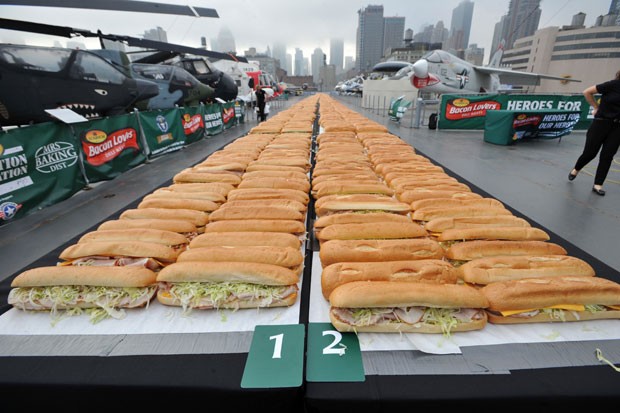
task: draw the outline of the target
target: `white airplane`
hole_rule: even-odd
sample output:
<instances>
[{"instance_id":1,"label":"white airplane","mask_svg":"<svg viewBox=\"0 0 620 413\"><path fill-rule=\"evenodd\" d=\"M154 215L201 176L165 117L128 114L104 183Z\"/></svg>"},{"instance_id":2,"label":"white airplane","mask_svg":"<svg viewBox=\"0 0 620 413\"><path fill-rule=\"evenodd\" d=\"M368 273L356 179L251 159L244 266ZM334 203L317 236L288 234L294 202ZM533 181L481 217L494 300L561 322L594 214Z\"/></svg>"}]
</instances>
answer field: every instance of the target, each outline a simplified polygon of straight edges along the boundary
<instances>
[{"instance_id":1,"label":"white airplane","mask_svg":"<svg viewBox=\"0 0 620 413\"><path fill-rule=\"evenodd\" d=\"M488 66L476 66L443 50L434 50L429 52L413 64L413 74L410 79L412 84L417 88L425 91L437 93L496 93L502 84L519 85L527 86L540 84L540 79L552 79L562 81L580 82L580 80L537 73L517 71L498 67L503 53L501 47L494 55Z\"/></svg>"}]
</instances>

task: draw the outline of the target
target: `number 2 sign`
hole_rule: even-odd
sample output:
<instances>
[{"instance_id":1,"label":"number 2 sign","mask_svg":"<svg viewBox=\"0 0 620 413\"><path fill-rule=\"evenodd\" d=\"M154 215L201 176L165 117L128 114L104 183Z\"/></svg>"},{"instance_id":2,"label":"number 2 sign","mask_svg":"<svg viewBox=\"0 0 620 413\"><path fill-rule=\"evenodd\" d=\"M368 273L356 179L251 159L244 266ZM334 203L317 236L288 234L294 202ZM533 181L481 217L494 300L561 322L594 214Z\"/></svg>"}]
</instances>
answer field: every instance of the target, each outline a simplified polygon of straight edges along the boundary
<instances>
[{"instance_id":1,"label":"number 2 sign","mask_svg":"<svg viewBox=\"0 0 620 413\"><path fill-rule=\"evenodd\" d=\"M306 368L306 380L310 382L365 382L364 370L358 338L355 333L342 333L338 331L329 323L309 323L308 332Z\"/></svg>"}]
</instances>

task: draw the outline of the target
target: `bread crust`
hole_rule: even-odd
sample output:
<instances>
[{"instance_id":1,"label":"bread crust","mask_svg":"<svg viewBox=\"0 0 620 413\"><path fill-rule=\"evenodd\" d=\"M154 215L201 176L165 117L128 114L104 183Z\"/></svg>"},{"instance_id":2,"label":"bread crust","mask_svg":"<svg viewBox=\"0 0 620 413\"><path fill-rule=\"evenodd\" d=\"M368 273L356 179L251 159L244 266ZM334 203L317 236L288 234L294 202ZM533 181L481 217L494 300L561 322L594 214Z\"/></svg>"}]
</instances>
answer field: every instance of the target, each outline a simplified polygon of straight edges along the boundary
<instances>
[{"instance_id":1,"label":"bread crust","mask_svg":"<svg viewBox=\"0 0 620 413\"><path fill-rule=\"evenodd\" d=\"M322 216L334 213L339 213L345 211L387 211L398 214L407 215L410 211L409 205L398 201L392 198L385 197L386 199L369 200L365 201L361 200L328 200L324 202L321 202L319 206L315 202L315 210L318 216ZM320 201L327 198L320 198L319 201Z\"/></svg>"},{"instance_id":2,"label":"bread crust","mask_svg":"<svg viewBox=\"0 0 620 413\"><path fill-rule=\"evenodd\" d=\"M291 270L278 265L261 263L238 262L187 261L189 262L177 262L170 265L161 270L157 275L157 282L242 282L266 285L291 285L296 284L299 280L298 274Z\"/></svg>"},{"instance_id":3,"label":"bread crust","mask_svg":"<svg viewBox=\"0 0 620 413\"><path fill-rule=\"evenodd\" d=\"M326 184L316 191L316 197L320 198L327 195L344 194L380 194L390 196L394 196L394 191L386 185L381 183L354 183L348 184L334 183Z\"/></svg>"},{"instance_id":4,"label":"bread crust","mask_svg":"<svg viewBox=\"0 0 620 413\"><path fill-rule=\"evenodd\" d=\"M454 207L427 207L416 210L412 212L412 219L416 221L429 221L437 218L446 217L467 217L480 216L503 215L513 215L510 211L502 207L456 206Z\"/></svg>"},{"instance_id":5,"label":"bread crust","mask_svg":"<svg viewBox=\"0 0 620 413\"><path fill-rule=\"evenodd\" d=\"M167 231L171 231L182 234L187 234L196 232L196 225L188 221L173 219L152 219L147 218L143 219L121 219L104 221L97 229L98 231L109 230L115 230L139 228L156 229Z\"/></svg>"},{"instance_id":6,"label":"bread crust","mask_svg":"<svg viewBox=\"0 0 620 413\"><path fill-rule=\"evenodd\" d=\"M499 240L474 240L454 244L447 249L445 253L446 258L453 260L468 261L478 258L505 255L567 255L567 251L560 245L546 241L521 241Z\"/></svg>"},{"instance_id":7,"label":"bread crust","mask_svg":"<svg viewBox=\"0 0 620 413\"><path fill-rule=\"evenodd\" d=\"M457 278L454 267L445 261L436 259L427 260L368 262L342 262L329 265L323 268L321 279L322 292L325 299L329 301L329 296L336 287L349 282L360 281L387 281L410 282L431 282L456 284Z\"/></svg>"},{"instance_id":8,"label":"bread crust","mask_svg":"<svg viewBox=\"0 0 620 413\"><path fill-rule=\"evenodd\" d=\"M595 276L595 271L588 263L581 259L566 255L542 255L540 256L501 256L476 259L461 265L458 269L458 277L471 284L485 285L494 282L528 278L541 278L563 276Z\"/></svg>"},{"instance_id":9,"label":"bread crust","mask_svg":"<svg viewBox=\"0 0 620 413\"><path fill-rule=\"evenodd\" d=\"M176 192L216 192L222 195L226 196L236 186L226 183L213 182L209 183L182 183L172 184L161 189L165 189Z\"/></svg>"},{"instance_id":10,"label":"bread crust","mask_svg":"<svg viewBox=\"0 0 620 413\"><path fill-rule=\"evenodd\" d=\"M194 199L211 201L220 204L226 201L226 197L222 194L217 192L189 191L187 192L170 190L165 188L161 188L156 190L150 194L146 195L143 199L144 200L155 198L178 199Z\"/></svg>"},{"instance_id":11,"label":"bread crust","mask_svg":"<svg viewBox=\"0 0 620 413\"><path fill-rule=\"evenodd\" d=\"M44 266L27 270L19 274L11 283L11 287L36 287L62 285L80 285L114 287L145 287L154 284L156 279L156 273L146 268L140 267L122 267L64 266Z\"/></svg>"},{"instance_id":12,"label":"bread crust","mask_svg":"<svg viewBox=\"0 0 620 413\"><path fill-rule=\"evenodd\" d=\"M438 190L423 188L417 188L419 189L406 190L397 194L397 197L401 202L412 203L418 200L438 198L449 199L479 199L483 197L476 193L470 191L452 190Z\"/></svg>"},{"instance_id":13,"label":"bread crust","mask_svg":"<svg viewBox=\"0 0 620 413\"><path fill-rule=\"evenodd\" d=\"M444 255L444 251L438 242L430 239L420 238L413 239L385 240L332 240L326 241L321 245L319 253L320 259L323 267L338 262L373 262L407 260L434 259L441 259Z\"/></svg>"},{"instance_id":14,"label":"bread crust","mask_svg":"<svg viewBox=\"0 0 620 413\"><path fill-rule=\"evenodd\" d=\"M300 180L283 178L273 177L267 177L263 179L259 179L243 180L236 188L272 188L277 189L279 188L300 190L307 194L310 190L310 182L306 180Z\"/></svg>"},{"instance_id":15,"label":"bread crust","mask_svg":"<svg viewBox=\"0 0 620 413\"><path fill-rule=\"evenodd\" d=\"M78 243L108 241L136 241L151 242L164 245L173 246L183 245L188 243L187 237L176 232L147 228L140 228L138 229L123 229L101 230L94 231L84 234L78 241Z\"/></svg>"},{"instance_id":16,"label":"bread crust","mask_svg":"<svg viewBox=\"0 0 620 413\"><path fill-rule=\"evenodd\" d=\"M281 189L255 188L248 188L244 189L234 189L228 193L228 201L247 200L289 199L297 201L306 205L309 203L309 195L301 190L280 188Z\"/></svg>"},{"instance_id":17,"label":"bread crust","mask_svg":"<svg viewBox=\"0 0 620 413\"><path fill-rule=\"evenodd\" d=\"M563 304L583 304L616 305L620 304L620 284L607 279L598 277L560 276L548 278L530 278L497 282L489 284L481 288L481 292L486 296L489 302L489 310L498 311L537 309Z\"/></svg>"},{"instance_id":18,"label":"bread crust","mask_svg":"<svg viewBox=\"0 0 620 413\"><path fill-rule=\"evenodd\" d=\"M282 232L256 232L240 231L238 232L210 232L201 234L192 240L189 245L190 248L196 248L216 246L239 246L237 247L260 245L264 246L281 247L300 248L301 243L299 237L294 235Z\"/></svg>"},{"instance_id":19,"label":"bread crust","mask_svg":"<svg viewBox=\"0 0 620 413\"><path fill-rule=\"evenodd\" d=\"M334 224L355 224L381 222L390 222L407 224L412 222L410 218L404 215L396 214L385 212L357 213L353 212L349 213L345 212L345 213L334 214L321 217L314 221L313 225L315 229L321 229Z\"/></svg>"},{"instance_id":20,"label":"bread crust","mask_svg":"<svg viewBox=\"0 0 620 413\"><path fill-rule=\"evenodd\" d=\"M442 308L486 308L490 305L486 296L476 288L463 284L416 283L392 281L354 281L337 286L328 297L332 307L353 308L400 307L409 307L416 306Z\"/></svg>"},{"instance_id":21,"label":"bread crust","mask_svg":"<svg viewBox=\"0 0 620 413\"><path fill-rule=\"evenodd\" d=\"M237 186L241 182L241 178L238 175L231 173L197 172L188 170L177 173L173 178L173 182L176 184L181 183L205 183L214 182L225 183Z\"/></svg>"},{"instance_id":22,"label":"bread crust","mask_svg":"<svg viewBox=\"0 0 620 413\"><path fill-rule=\"evenodd\" d=\"M529 240L546 241L550 239L549 235L540 228L526 227L492 226L492 227L456 228L444 230L437 238L438 241L465 240Z\"/></svg>"},{"instance_id":23,"label":"bread crust","mask_svg":"<svg viewBox=\"0 0 620 413\"><path fill-rule=\"evenodd\" d=\"M292 269L298 272L303 262L303 256L299 248L264 246L240 246L236 247L226 246L213 246L209 247L202 247L192 248L181 253L178 257L176 262L197 261L232 261L256 263L264 263L276 265Z\"/></svg>"},{"instance_id":24,"label":"bread crust","mask_svg":"<svg viewBox=\"0 0 620 413\"><path fill-rule=\"evenodd\" d=\"M219 206L218 202L208 201L210 200L171 198L161 198L155 197L151 198L145 197L137 206L138 209L147 208L156 208L179 209L187 209L208 212L215 211Z\"/></svg>"},{"instance_id":25,"label":"bread crust","mask_svg":"<svg viewBox=\"0 0 620 413\"><path fill-rule=\"evenodd\" d=\"M256 219L243 219L239 220L223 220L209 223L205 228L205 232L237 232L242 231L257 232L282 232L300 235L305 234L306 230L304 223L300 221L290 220Z\"/></svg>"},{"instance_id":26,"label":"bread crust","mask_svg":"<svg viewBox=\"0 0 620 413\"><path fill-rule=\"evenodd\" d=\"M317 233L317 238L321 241L333 240L360 239L392 239L415 238L424 237L428 235L427 231L420 225L412 222L407 223L391 222L375 222L373 223L357 223L335 224L330 225L324 228Z\"/></svg>"},{"instance_id":27,"label":"bread crust","mask_svg":"<svg viewBox=\"0 0 620 413\"><path fill-rule=\"evenodd\" d=\"M59 258L63 260L72 260L91 256L120 257L153 258L165 262L171 262L175 261L178 255L178 251L171 247L164 245L150 242L134 241L102 241L98 242L87 242L74 244L67 247L60 253Z\"/></svg>"},{"instance_id":28,"label":"bread crust","mask_svg":"<svg viewBox=\"0 0 620 413\"><path fill-rule=\"evenodd\" d=\"M504 208L504 204L496 199L490 198L468 199L433 198L428 199L413 201L411 205L412 210L416 210L428 207L438 207L442 208L445 207L462 206Z\"/></svg>"},{"instance_id":29,"label":"bread crust","mask_svg":"<svg viewBox=\"0 0 620 413\"><path fill-rule=\"evenodd\" d=\"M149 208L141 208L139 209L131 209L121 212L120 219L142 219L146 218L153 219L179 219L188 221L192 223L197 227L204 227L208 221L208 214L204 212L190 209Z\"/></svg>"},{"instance_id":30,"label":"bread crust","mask_svg":"<svg viewBox=\"0 0 620 413\"><path fill-rule=\"evenodd\" d=\"M429 221L425 222L424 226L429 232L436 233L440 233L449 229L462 229L467 228L504 226L517 227L531 227L530 223L524 219L513 215L491 215L489 216L459 217L450 217L436 218Z\"/></svg>"},{"instance_id":31,"label":"bread crust","mask_svg":"<svg viewBox=\"0 0 620 413\"><path fill-rule=\"evenodd\" d=\"M225 206L211 213L209 217L210 222L213 222L225 220L238 220L249 219L256 220L260 219L281 220L290 220L305 221L305 213L285 206L278 206L274 205L265 208L244 206Z\"/></svg>"}]
</instances>

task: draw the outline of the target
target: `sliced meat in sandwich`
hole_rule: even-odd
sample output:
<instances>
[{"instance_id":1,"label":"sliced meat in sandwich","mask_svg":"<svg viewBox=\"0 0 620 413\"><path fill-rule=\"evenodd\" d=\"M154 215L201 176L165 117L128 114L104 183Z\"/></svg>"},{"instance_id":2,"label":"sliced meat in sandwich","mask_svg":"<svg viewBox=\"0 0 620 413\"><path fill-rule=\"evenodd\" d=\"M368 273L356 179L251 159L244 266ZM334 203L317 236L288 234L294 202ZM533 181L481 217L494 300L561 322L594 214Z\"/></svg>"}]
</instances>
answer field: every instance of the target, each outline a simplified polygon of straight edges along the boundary
<instances>
[{"instance_id":1,"label":"sliced meat in sandwich","mask_svg":"<svg viewBox=\"0 0 620 413\"><path fill-rule=\"evenodd\" d=\"M77 315L84 312L88 313L92 322L97 322L108 317L119 319L126 315L123 309L147 306L155 294L157 289L155 272L145 268L126 267L59 266L32 268L19 274L12 282L8 299L8 303L21 310L42 311L49 311L54 323L66 316Z\"/></svg>"},{"instance_id":2,"label":"sliced meat in sandwich","mask_svg":"<svg viewBox=\"0 0 620 413\"><path fill-rule=\"evenodd\" d=\"M449 336L455 332L478 330L483 329L487 322L487 316L484 310L488 305L486 297L476 288L461 284L447 284L371 281L356 281L336 287L330 295L330 320L334 327L342 332L419 333L442 334Z\"/></svg>"},{"instance_id":3,"label":"sliced meat in sandwich","mask_svg":"<svg viewBox=\"0 0 620 413\"><path fill-rule=\"evenodd\" d=\"M560 276L562 277L533 278L495 282L485 286L480 290L490 302L487 310L489 321L495 324L512 324L546 322L563 322L605 319L620 319L620 284L604 278L596 277Z\"/></svg>"},{"instance_id":4,"label":"sliced meat in sandwich","mask_svg":"<svg viewBox=\"0 0 620 413\"><path fill-rule=\"evenodd\" d=\"M290 306L295 303L297 296L299 277L294 271L272 264L238 262L214 262L199 261L195 262L177 262L158 273L157 279L159 286L157 298L163 305L178 306L183 307L185 312L195 309L231 309L277 307Z\"/></svg>"}]
</instances>

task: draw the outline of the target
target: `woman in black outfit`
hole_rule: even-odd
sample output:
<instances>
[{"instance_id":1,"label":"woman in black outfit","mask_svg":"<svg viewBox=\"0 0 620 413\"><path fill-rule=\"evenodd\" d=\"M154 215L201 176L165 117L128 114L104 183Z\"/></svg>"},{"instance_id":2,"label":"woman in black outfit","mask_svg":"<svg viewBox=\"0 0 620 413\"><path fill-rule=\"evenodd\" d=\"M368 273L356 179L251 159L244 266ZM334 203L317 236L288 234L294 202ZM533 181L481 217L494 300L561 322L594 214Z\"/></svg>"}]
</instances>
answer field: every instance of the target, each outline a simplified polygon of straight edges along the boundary
<instances>
[{"instance_id":1,"label":"woman in black outfit","mask_svg":"<svg viewBox=\"0 0 620 413\"><path fill-rule=\"evenodd\" d=\"M594 118L587 132L585 145L582 153L568 177L570 181L574 180L581 169L596 157L600 150L599 162L595 176L593 190L598 195L604 196L605 192L602 187L615 156L620 146L620 71L618 71L614 79L588 88L582 92L586 100L592 106ZM594 97L597 93L601 94L600 102L596 102Z\"/></svg>"}]
</instances>

